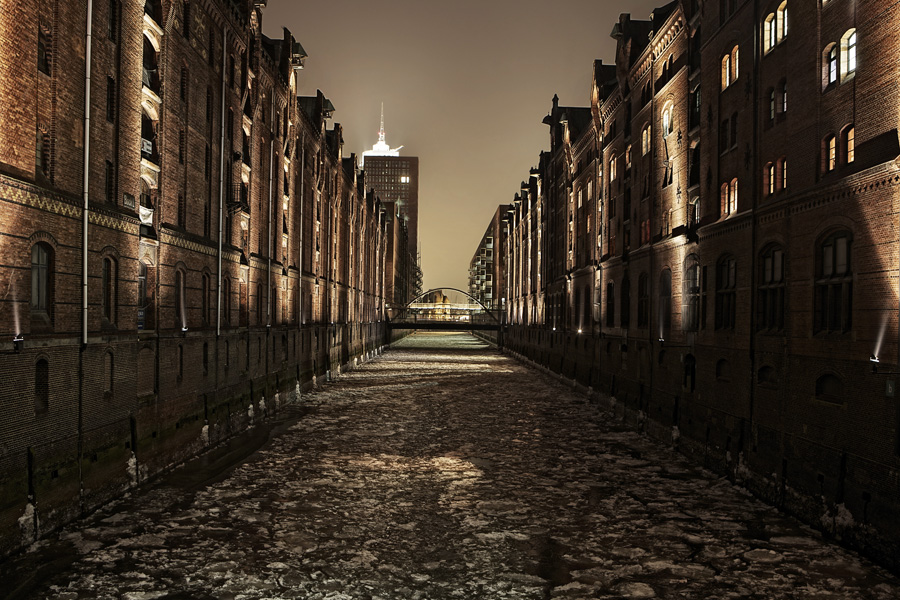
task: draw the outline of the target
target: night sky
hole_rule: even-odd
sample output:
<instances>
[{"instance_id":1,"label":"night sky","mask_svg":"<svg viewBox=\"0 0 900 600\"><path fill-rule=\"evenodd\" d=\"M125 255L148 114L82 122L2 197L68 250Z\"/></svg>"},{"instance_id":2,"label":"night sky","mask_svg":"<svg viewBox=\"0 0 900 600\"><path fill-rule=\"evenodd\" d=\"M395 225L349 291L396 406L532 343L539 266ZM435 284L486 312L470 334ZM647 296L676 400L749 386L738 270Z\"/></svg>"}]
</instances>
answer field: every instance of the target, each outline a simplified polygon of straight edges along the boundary
<instances>
[{"instance_id":1,"label":"night sky","mask_svg":"<svg viewBox=\"0 0 900 600\"><path fill-rule=\"evenodd\" d=\"M287 26L309 54L300 78L300 94L312 95L320 88L337 108L333 119L344 127L345 155L369 149L377 140L381 106L384 102L386 140L393 148L402 145L401 155L420 156L419 233L425 289L443 286L467 289L467 266L498 204L510 201L542 150L549 148L548 127L540 122L549 111L554 93L559 95L561 105L589 106L593 59L612 64L616 45L609 35L620 13L629 12L636 19L647 19L653 8L667 4L664 0L458 0L450 3L433 0L335 0L312 2L269 0L263 22L265 34L280 39L282 26Z\"/></svg>"}]
</instances>

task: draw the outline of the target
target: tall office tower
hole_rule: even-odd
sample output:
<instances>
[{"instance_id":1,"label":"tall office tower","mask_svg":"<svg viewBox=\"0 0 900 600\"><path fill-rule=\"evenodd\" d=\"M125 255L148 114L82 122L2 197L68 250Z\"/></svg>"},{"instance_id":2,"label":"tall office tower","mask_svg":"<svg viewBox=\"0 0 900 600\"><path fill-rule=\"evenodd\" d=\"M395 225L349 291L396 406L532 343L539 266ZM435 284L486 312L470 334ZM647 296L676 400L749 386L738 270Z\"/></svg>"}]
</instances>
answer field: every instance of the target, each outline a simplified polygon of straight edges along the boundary
<instances>
[{"instance_id":1,"label":"tall office tower","mask_svg":"<svg viewBox=\"0 0 900 600\"><path fill-rule=\"evenodd\" d=\"M384 116L383 107L378 141L371 150L363 152L363 166L365 170L367 186L374 189L377 196L384 202L393 202L399 206L401 215L405 218L408 234L408 247L415 261L418 261L417 223L418 219L418 181L419 161L418 157L400 156L402 146L392 149L385 141Z\"/></svg>"}]
</instances>

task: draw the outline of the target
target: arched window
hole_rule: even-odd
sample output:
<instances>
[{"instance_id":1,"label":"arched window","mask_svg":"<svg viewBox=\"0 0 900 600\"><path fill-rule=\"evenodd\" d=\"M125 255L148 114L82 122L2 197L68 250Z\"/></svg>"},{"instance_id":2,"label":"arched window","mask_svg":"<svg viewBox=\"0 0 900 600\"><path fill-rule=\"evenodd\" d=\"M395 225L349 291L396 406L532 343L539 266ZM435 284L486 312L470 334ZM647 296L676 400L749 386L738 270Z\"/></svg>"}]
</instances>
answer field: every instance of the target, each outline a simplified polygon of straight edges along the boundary
<instances>
[{"instance_id":1,"label":"arched window","mask_svg":"<svg viewBox=\"0 0 900 600\"><path fill-rule=\"evenodd\" d=\"M852 322L852 296L851 235L846 231L839 231L824 238L817 246L817 252L815 292L815 332L845 332L850 330Z\"/></svg>"},{"instance_id":2,"label":"arched window","mask_svg":"<svg viewBox=\"0 0 900 600\"><path fill-rule=\"evenodd\" d=\"M730 54L726 54L722 59L721 64L721 89L724 90L731 84L731 58Z\"/></svg>"},{"instance_id":3,"label":"arched window","mask_svg":"<svg viewBox=\"0 0 900 600\"><path fill-rule=\"evenodd\" d=\"M776 371L773 367L767 365L760 368L757 373L757 383L762 386L767 387L775 387L778 383Z\"/></svg>"},{"instance_id":4,"label":"arched window","mask_svg":"<svg viewBox=\"0 0 900 600\"><path fill-rule=\"evenodd\" d=\"M42 358L35 363L35 370L34 387L35 391L34 400L34 408L36 414L46 413L49 409L50 386L49 373L49 364L46 359Z\"/></svg>"},{"instance_id":5,"label":"arched window","mask_svg":"<svg viewBox=\"0 0 900 600\"><path fill-rule=\"evenodd\" d=\"M732 70L731 81L732 83L739 78L739 48L737 45L732 49L731 56L731 72Z\"/></svg>"},{"instance_id":6,"label":"arched window","mask_svg":"<svg viewBox=\"0 0 900 600\"><path fill-rule=\"evenodd\" d=\"M779 331L783 329L784 325L785 286L784 265L784 254L782 249L776 246L770 246L762 252L759 265L759 281L757 293L757 330Z\"/></svg>"},{"instance_id":7,"label":"arched window","mask_svg":"<svg viewBox=\"0 0 900 600\"><path fill-rule=\"evenodd\" d=\"M673 132L674 127L673 110L673 103L667 103L664 108L662 114L663 132L663 136L666 137Z\"/></svg>"},{"instance_id":8,"label":"arched window","mask_svg":"<svg viewBox=\"0 0 900 600\"><path fill-rule=\"evenodd\" d=\"M718 260L716 271L715 324L716 329L734 329L736 318L736 260L729 255Z\"/></svg>"},{"instance_id":9,"label":"arched window","mask_svg":"<svg viewBox=\"0 0 900 600\"><path fill-rule=\"evenodd\" d=\"M620 294L620 308L621 312L620 319L620 324L622 328L628 328L630 325L630 281L626 274L626 276L622 278Z\"/></svg>"},{"instance_id":10,"label":"arched window","mask_svg":"<svg viewBox=\"0 0 900 600\"><path fill-rule=\"evenodd\" d=\"M817 378L815 386L815 395L817 400L838 404L843 404L844 387L840 378L831 373L827 373Z\"/></svg>"},{"instance_id":11,"label":"arched window","mask_svg":"<svg viewBox=\"0 0 900 600\"><path fill-rule=\"evenodd\" d=\"M649 277L647 273L643 273L639 276L638 287L638 327L643 328L648 327L649 323L650 298L649 297Z\"/></svg>"},{"instance_id":12,"label":"arched window","mask_svg":"<svg viewBox=\"0 0 900 600\"><path fill-rule=\"evenodd\" d=\"M787 0L785 0L779 7L776 12L776 27L777 41L779 42L788 34L788 23Z\"/></svg>"},{"instance_id":13,"label":"arched window","mask_svg":"<svg viewBox=\"0 0 900 600\"><path fill-rule=\"evenodd\" d=\"M185 303L185 273L180 269L176 269L175 274L174 299L175 315L175 324L183 329L187 327L187 317Z\"/></svg>"},{"instance_id":14,"label":"arched window","mask_svg":"<svg viewBox=\"0 0 900 600\"><path fill-rule=\"evenodd\" d=\"M700 271L699 262L697 256L692 254L685 259L684 266L684 273L682 299L682 329L685 331L697 331L699 327L700 307Z\"/></svg>"},{"instance_id":15,"label":"arched window","mask_svg":"<svg viewBox=\"0 0 900 600\"><path fill-rule=\"evenodd\" d=\"M650 152L651 142L651 127L649 123L642 129L642 155L646 155Z\"/></svg>"},{"instance_id":16,"label":"arched window","mask_svg":"<svg viewBox=\"0 0 900 600\"><path fill-rule=\"evenodd\" d=\"M672 275L670 269L666 268L660 274L658 313L658 320L660 331L660 337L664 338L671 328L672 305L671 300Z\"/></svg>"},{"instance_id":17,"label":"arched window","mask_svg":"<svg viewBox=\"0 0 900 600\"><path fill-rule=\"evenodd\" d=\"M102 317L109 323L115 323L117 314L117 261L112 257L108 256L103 258L102 267L101 296L101 307Z\"/></svg>"},{"instance_id":18,"label":"arched window","mask_svg":"<svg viewBox=\"0 0 900 600\"><path fill-rule=\"evenodd\" d=\"M823 142L823 172L831 172L837 167L837 145L835 136L832 135L825 138Z\"/></svg>"},{"instance_id":19,"label":"arched window","mask_svg":"<svg viewBox=\"0 0 900 600\"><path fill-rule=\"evenodd\" d=\"M617 156L614 154L612 154L609 159L609 182L614 181L617 177L617 168L616 170Z\"/></svg>"},{"instance_id":20,"label":"arched window","mask_svg":"<svg viewBox=\"0 0 900 600\"><path fill-rule=\"evenodd\" d=\"M841 75L842 81L854 75L857 68L857 34L855 29L850 29L844 35L841 40Z\"/></svg>"},{"instance_id":21,"label":"arched window","mask_svg":"<svg viewBox=\"0 0 900 600\"><path fill-rule=\"evenodd\" d=\"M775 191L775 165L770 162L765 165L763 172L763 188L765 191L767 196L773 195Z\"/></svg>"},{"instance_id":22,"label":"arched window","mask_svg":"<svg viewBox=\"0 0 900 600\"><path fill-rule=\"evenodd\" d=\"M838 72L838 48L836 44L833 44L826 48L825 75L825 82L826 86L837 82Z\"/></svg>"},{"instance_id":23,"label":"arched window","mask_svg":"<svg viewBox=\"0 0 900 600\"><path fill-rule=\"evenodd\" d=\"M777 37L776 24L776 18L774 13L769 13L765 19L763 29L763 47L766 52L770 51L775 45Z\"/></svg>"},{"instance_id":24,"label":"arched window","mask_svg":"<svg viewBox=\"0 0 900 600\"><path fill-rule=\"evenodd\" d=\"M776 189L780 191L786 189L788 184L787 173L787 161L786 157L782 157L777 161L776 178Z\"/></svg>"},{"instance_id":25,"label":"arched window","mask_svg":"<svg viewBox=\"0 0 900 600\"><path fill-rule=\"evenodd\" d=\"M780 96L781 104L780 108L782 113L786 113L788 108L788 98L787 85L786 80L782 80L780 84Z\"/></svg>"},{"instance_id":26,"label":"arched window","mask_svg":"<svg viewBox=\"0 0 900 600\"><path fill-rule=\"evenodd\" d=\"M851 125L843 129L842 134L842 148L844 163L849 164L855 162L855 127Z\"/></svg>"},{"instance_id":27,"label":"arched window","mask_svg":"<svg viewBox=\"0 0 900 600\"><path fill-rule=\"evenodd\" d=\"M52 299L53 250L47 243L37 243L32 247L31 258L31 316L40 316L47 320L51 317Z\"/></svg>"},{"instance_id":28,"label":"arched window","mask_svg":"<svg viewBox=\"0 0 900 600\"><path fill-rule=\"evenodd\" d=\"M769 120L772 121L775 119L776 113L776 93L773 87L772 89L769 90Z\"/></svg>"},{"instance_id":29,"label":"arched window","mask_svg":"<svg viewBox=\"0 0 900 600\"><path fill-rule=\"evenodd\" d=\"M50 75L51 57L51 41L49 29L42 23L38 26L38 68L40 72Z\"/></svg>"}]
</instances>

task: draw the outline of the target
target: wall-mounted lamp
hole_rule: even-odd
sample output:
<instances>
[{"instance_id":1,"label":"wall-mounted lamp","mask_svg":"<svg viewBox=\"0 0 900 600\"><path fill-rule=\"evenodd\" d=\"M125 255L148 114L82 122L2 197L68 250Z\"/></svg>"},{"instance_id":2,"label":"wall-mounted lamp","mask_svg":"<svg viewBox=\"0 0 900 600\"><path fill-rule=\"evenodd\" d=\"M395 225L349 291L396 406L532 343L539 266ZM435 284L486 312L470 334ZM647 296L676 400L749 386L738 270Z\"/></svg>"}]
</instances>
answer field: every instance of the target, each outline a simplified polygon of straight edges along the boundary
<instances>
[{"instance_id":1,"label":"wall-mounted lamp","mask_svg":"<svg viewBox=\"0 0 900 600\"><path fill-rule=\"evenodd\" d=\"M20 353L22 345L24 341L24 337L20 334L16 334L13 339L14 351L16 353Z\"/></svg>"},{"instance_id":2,"label":"wall-mounted lamp","mask_svg":"<svg viewBox=\"0 0 900 600\"><path fill-rule=\"evenodd\" d=\"M188 330L188 327L183 325L181 329L182 337L186 337L186 334Z\"/></svg>"},{"instance_id":3,"label":"wall-mounted lamp","mask_svg":"<svg viewBox=\"0 0 900 600\"><path fill-rule=\"evenodd\" d=\"M578 334L582 334L582 329L578 329L577 332Z\"/></svg>"}]
</instances>

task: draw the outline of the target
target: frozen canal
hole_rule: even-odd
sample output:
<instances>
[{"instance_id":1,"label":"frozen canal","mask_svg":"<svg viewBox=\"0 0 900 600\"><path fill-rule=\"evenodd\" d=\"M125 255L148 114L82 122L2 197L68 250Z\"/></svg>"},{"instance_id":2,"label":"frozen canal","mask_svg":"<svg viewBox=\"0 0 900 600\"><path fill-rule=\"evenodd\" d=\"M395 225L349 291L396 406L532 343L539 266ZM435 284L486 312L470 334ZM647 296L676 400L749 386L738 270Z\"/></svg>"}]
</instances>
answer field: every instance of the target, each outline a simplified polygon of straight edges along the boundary
<instances>
[{"instance_id":1,"label":"frozen canal","mask_svg":"<svg viewBox=\"0 0 900 600\"><path fill-rule=\"evenodd\" d=\"M63 532L59 541L41 543L30 555L63 563L25 597L55 599L376 599L527 599L566 598L811 599L900 598L900 581L791 520L621 424L562 385L507 358L465 334L414 335L379 358L304 398L307 413L229 474L196 489L173 478ZM29 569L27 555L16 562Z\"/></svg>"}]
</instances>

